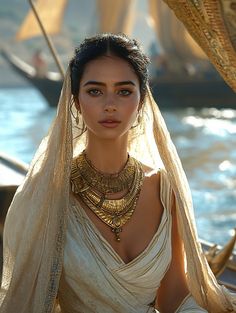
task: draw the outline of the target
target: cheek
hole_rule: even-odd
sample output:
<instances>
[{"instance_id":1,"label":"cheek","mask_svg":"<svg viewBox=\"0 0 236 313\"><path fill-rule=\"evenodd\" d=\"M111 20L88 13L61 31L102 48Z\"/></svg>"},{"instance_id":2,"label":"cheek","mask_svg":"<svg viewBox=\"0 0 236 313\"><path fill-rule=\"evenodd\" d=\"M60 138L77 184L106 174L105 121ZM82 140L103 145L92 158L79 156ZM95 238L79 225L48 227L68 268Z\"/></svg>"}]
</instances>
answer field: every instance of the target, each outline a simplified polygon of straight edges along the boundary
<instances>
[{"instance_id":1,"label":"cheek","mask_svg":"<svg viewBox=\"0 0 236 313\"><path fill-rule=\"evenodd\" d=\"M86 105L81 108L81 113L84 121L87 126L92 125L97 119L98 115L96 111L95 107L94 107L90 105Z\"/></svg>"},{"instance_id":2,"label":"cheek","mask_svg":"<svg viewBox=\"0 0 236 313\"><path fill-rule=\"evenodd\" d=\"M126 110L125 114L131 118L135 117L137 114L138 104L137 106L135 102L134 104L127 105L125 108L125 112Z\"/></svg>"},{"instance_id":3,"label":"cheek","mask_svg":"<svg viewBox=\"0 0 236 313\"><path fill-rule=\"evenodd\" d=\"M79 95L78 100L79 98L79 101L80 111L83 119L86 125L90 124L90 120L91 120L94 113L92 109L92 107L89 103L84 95Z\"/></svg>"},{"instance_id":4,"label":"cheek","mask_svg":"<svg viewBox=\"0 0 236 313\"><path fill-rule=\"evenodd\" d=\"M92 100L91 102L91 96L90 98L87 94L81 93L83 94L79 95L79 102L81 110L83 117L88 116L89 116L94 113L95 110L96 112L96 107L93 102Z\"/></svg>"},{"instance_id":5,"label":"cheek","mask_svg":"<svg viewBox=\"0 0 236 313\"><path fill-rule=\"evenodd\" d=\"M127 109L127 114L130 116L134 116L135 119L136 117L139 105L140 97L138 95L134 95L134 96L130 98L126 106L125 107L126 111Z\"/></svg>"}]
</instances>

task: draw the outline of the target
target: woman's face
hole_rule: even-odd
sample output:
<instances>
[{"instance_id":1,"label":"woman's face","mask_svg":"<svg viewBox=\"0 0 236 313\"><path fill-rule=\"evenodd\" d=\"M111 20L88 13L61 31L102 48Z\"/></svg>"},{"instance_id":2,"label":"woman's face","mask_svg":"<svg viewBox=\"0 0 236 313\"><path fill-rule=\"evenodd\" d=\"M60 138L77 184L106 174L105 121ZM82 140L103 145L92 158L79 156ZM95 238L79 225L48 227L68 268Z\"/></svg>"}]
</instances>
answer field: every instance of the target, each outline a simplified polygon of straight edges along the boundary
<instances>
[{"instance_id":1,"label":"woman's face","mask_svg":"<svg viewBox=\"0 0 236 313\"><path fill-rule=\"evenodd\" d=\"M115 56L104 56L91 61L86 65L80 84L77 106L81 112L83 118L88 130L88 133L92 134L99 138L106 139L115 139L122 136L127 133L134 123L140 106L140 85L137 75L127 61Z\"/></svg>"}]
</instances>

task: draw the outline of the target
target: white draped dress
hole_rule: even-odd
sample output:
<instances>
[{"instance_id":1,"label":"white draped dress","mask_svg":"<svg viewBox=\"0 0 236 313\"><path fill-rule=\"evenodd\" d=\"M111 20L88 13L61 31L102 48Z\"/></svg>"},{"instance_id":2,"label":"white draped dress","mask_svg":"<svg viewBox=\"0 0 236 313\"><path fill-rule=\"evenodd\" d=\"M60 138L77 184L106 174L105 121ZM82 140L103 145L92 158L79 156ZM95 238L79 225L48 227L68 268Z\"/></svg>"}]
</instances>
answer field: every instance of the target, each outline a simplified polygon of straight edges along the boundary
<instances>
[{"instance_id":1,"label":"white draped dress","mask_svg":"<svg viewBox=\"0 0 236 313\"><path fill-rule=\"evenodd\" d=\"M71 207L64 254L64 265L59 290L59 300L62 313L142 313L153 312L153 306L151 305L155 299L157 290L160 285L161 281L169 267L171 260L171 226L172 222L170 209L171 199L171 188L163 172L161 171L160 197L164 208L160 224L158 229L151 241L142 253L130 262L126 264L111 246L88 217L85 212L79 205L77 201L71 200Z\"/></svg>"}]
</instances>

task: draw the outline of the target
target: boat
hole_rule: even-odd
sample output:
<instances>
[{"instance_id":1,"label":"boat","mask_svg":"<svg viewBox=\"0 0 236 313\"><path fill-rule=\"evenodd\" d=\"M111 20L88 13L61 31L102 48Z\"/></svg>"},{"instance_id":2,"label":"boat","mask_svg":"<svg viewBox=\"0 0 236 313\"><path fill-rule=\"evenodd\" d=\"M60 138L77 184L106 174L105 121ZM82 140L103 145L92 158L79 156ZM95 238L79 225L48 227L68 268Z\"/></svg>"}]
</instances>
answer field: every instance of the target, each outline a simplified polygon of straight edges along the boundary
<instances>
[{"instance_id":1,"label":"boat","mask_svg":"<svg viewBox=\"0 0 236 313\"><path fill-rule=\"evenodd\" d=\"M212 107L219 109L226 108L236 109L236 95L232 89L224 82L224 80L217 75L210 79L202 77L192 77L180 76L178 79L169 73L167 77L158 77L151 79L150 84L154 97L160 108L165 109L175 109L192 107L198 109Z\"/></svg>"},{"instance_id":2,"label":"boat","mask_svg":"<svg viewBox=\"0 0 236 313\"><path fill-rule=\"evenodd\" d=\"M222 50L219 54L216 46L214 52L207 45L201 33L205 33L210 38L212 35L211 30L205 23L204 18L194 20L195 16L210 14L206 18L218 16L223 17L220 19L215 19L220 26L219 33L226 38L231 31L226 32L222 21L226 22L223 16L222 12L213 12L213 6L216 11L217 4L206 4L205 11L201 9L204 6L190 1L183 1L180 5L178 1L168 0L149 0L149 13L153 23L153 27L156 34L156 39L160 44L162 48L160 52L155 51L155 45L152 47L151 60L154 65L153 73L151 79L152 90L159 106L168 108L191 107L199 108L206 107L225 108L223 107L236 108L236 94L229 85L225 83L223 79L215 69L209 60L209 55L214 63L215 67L222 73L221 68L218 63L225 64L224 60L216 60L216 56L213 53L218 53L217 58L221 57L227 59L228 57ZM220 46L221 42L212 37L212 41L216 45ZM232 58L235 63L235 51L232 51ZM228 40L234 42L233 36ZM229 79L227 76L227 81L229 84ZM227 6L222 4L222 7Z\"/></svg>"},{"instance_id":3,"label":"boat","mask_svg":"<svg viewBox=\"0 0 236 313\"><path fill-rule=\"evenodd\" d=\"M211 84L207 85L207 77L199 76L198 80L192 75L187 75L177 71L180 75L176 78L173 78L174 68L179 63L175 61L172 69L167 71L162 77L163 86L161 83L161 78L157 77L154 77L155 80L153 84L154 96L161 101L161 86L165 87L167 92L163 94L163 97L169 96L171 104L176 106L176 104L183 105L183 101L184 95L189 95L185 98L192 97L187 101L187 105L192 100L193 95L197 97L199 93L204 92L204 97L207 97L207 92L211 95L215 94L214 99L216 96L221 97L220 102L223 101L222 105L225 107L227 104L227 99L226 95L221 88L222 80L219 85ZM201 244L205 253L208 262L219 282L231 290L236 292L236 255L233 251L236 239L236 233L224 247L218 247L217 245L202 241ZM219 65L216 61L216 66L232 88L236 90L235 69L233 66L225 67L225 68L220 66L225 63L221 58L222 63ZM112 29L107 29L105 24L103 31L110 31L115 32L117 26L122 20L116 17L111 24L112 14L107 14L107 23L115 27ZM223 52L228 56L227 62L230 65L235 63L231 60L235 60L235 49L233 59L231 57L231 52L232 48L228 46L228 50ZM108 12L106 6L111 5L111 1L102 0L98 2L101 4L100 12ZM5 52L5 57L16 63L23 65L17 57L13 56L10 58ZM176 2L177 1L165 0L178 14L178 9L175 8ZM120 26L127 26L129 20L126 16ZM8 158L7 166L12 171L12 165ZM110 12L122 12L118 8L114 11L114 7ZM149 2L156 4L162 3L158 0ZM123 6L127 12L131 14L131 10L127 10L127 6ZM6 213L7 207L0 209ZM231 94L229 98L233 96L235 100L235 93ZM132 4L133 0L127 1L127 3ZM170 97L170 89L173 94L171 99ZM168 54L168 45L167 43L166 53ZM216 88L222 91L218 94ZM181 99L179 93L183 92ZM26 69L28 64L23 64ZM226 67L230 71L224 71ZM213 101L209 105L214 106ZM225 38L228 39L227 34L225 34ZM14 188L12 191L12 197L14 193ZM192 4L186 4L187 2L184 4L187 6ZM191 88L194 88L195 94ZM123 5L122 1L118 2ZM177 25L175 29L179 29ZM209 55L212 56L210 50ZM208 89L212 88L212 92ZM222 98L221 92L224 94ZM177 102L178 96L180 100ZM198 54L201 53L198 49ZM30 73L33 73L32 68ZM158 90L155 92L155 87ZM180 46L183 45L181 41ZM207 88L204 89L205 84ZM17 186L13 185L15 189ZM184 23L188 26L188 23ZM235 103L234 101L229 103ZM152 11L155 12L154 8Z\"/></svg>"},{"instance_id":4,"label":"boat","mask_svg":"<svg viewBox=\"0 0 236 313\"><path fill-rule=\"evenodd\" d=\"M213 244L203 240L200 240L201 244L207 260L213 272L217 279L220 284L225 286L232 291L236 293L236 254L232 252L234 246L236 241L236 229L235 234L223 248L215 244Z\"/></svg>"},{"instance_id":5,"label":"boat","mask_svg":"<svg viewBox=\"0 0 236 313\"><path fill-rule=\"evenodd\" d=\"M170 10L165 2L169 3L172 1L149 0L149 16L152 20L154 30L162 49L161 53L151 52L152 64L150 82L151 87L155 100L161 108L179 108L190 107L201 108L205 107L226 108L236 108L236 96L234 92L213 68L210 64L207 56L189 34L184 26L176 17L174 13ZM96 0L98 16L99 32L123 32L131 36L135 18L135 0L124 0L114 3L107 0ZM42 95L50 106L56 106L58 101L62 84L62 79L60 73L52 72L48 72L46 77L37 77L34 68L17 57L8 51L2 51L3 57L12 67L15 71L30 82ZM54 12L55 20L52 20L50 15L46 13L51 11L44 4L42 0L38 0L36 4L39 11L44 19L42 21L48 34L54 34L60 31L60 26L62 18L66 5L66 0L61 0L56 12ZM32 11L29 11L16 36L17 40L26 40L34 36L42 35L36 20L33 15ZM50 16L46 20L45 16Z\"/></svg>"},{"instance_id":6,"label":"boat","mask_svg":"<svg viewBox=\"0 0 236 313\"><path fill-rule=\"evenodd\" d=\"M2 237L3 239L3 233L4 223L7 212L8 209L16 191L16 190L23 180L28 170L28 165L23 162L9 156L3 153L0 153L0 211L0 276L1 278L3 251L3 242Z\"/></svg>"},{"instance_id":7,"label":"boat","mask_svg":"<svg viewBox=\"0 0 236 313\"><path fill-rule=\"evenodd\" d=\"M39 91L46 101L48 105L52 107L56 107L58 102L62 85L62 79L60 74L56 72L47 72L46 76L42 78L43 77L38 77L35 73L34 67L23 61L18 57L6 50L2 49L0 52L2 57L6 60L16 73L17 73L23 78L27 80L31 84Z\"/></svg>"},{"instance_id":8,"label":"boat","mask_svg":"<svg viewBox=\"0 0 236 313\"><path fill-rule=\"evenodd\" d=\"M0 207L0 234L2 234L4 221L7 210L11 202L17 188L23 180L28 170L28 165L21 161L15 158L9 156L3 153L0 153L0 200L1 198Z\"/></svg>"},{"instance_id":9,"label":"boat","mask_svg":"<svg viewBox=\"0 0 236 313\"><path fill-rule=\"evenodd\" d=\"M150 84L154 97L160 108L166 108L170 109L190 107L200 108L204 107L227 108L236 108L236 96L233 90L219 77L214 77L214 79L188 77L180 76L178 80L173 76L169 74L169 76L157 77L151 79ZM56 72L48 72L46 77L36 77L34 67L21 60L21 59L8 51L2 49L1 53L2 57L8 62L13 69L37 89L45 99L50 107L56 107L58 102L62 85L62 81L60 73Z\"/></svg>"}]
</instances>

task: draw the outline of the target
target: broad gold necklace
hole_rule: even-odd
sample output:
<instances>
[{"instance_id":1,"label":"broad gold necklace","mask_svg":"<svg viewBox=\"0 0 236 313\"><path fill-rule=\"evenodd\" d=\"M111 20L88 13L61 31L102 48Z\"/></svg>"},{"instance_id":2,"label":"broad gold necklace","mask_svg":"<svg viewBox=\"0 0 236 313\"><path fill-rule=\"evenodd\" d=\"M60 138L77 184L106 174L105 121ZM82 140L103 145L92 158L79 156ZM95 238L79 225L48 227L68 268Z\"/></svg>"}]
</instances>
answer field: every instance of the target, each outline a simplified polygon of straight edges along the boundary
<instances>
[{"instance_id":1,"label":"broad gold necklace","mask_svg":"<svg viewBox=\"0 0 236 313\"><path fill-rule=\"evenodd\" d=\"M129 156L123 169L119 173L113 174L106 174L98 171L87 158L85 151L83 151L77 158L73 160L72 165L71 179L72 191L79 196L83 203L96 214L99 219L109 226L114 233L116 241L120 241L120 232L122 231L122 227L127 223L132 216L134 212L141 189L144 176L141 163L135 159ZM123 191L127 193L121 199L108 199L112 194Z\"/></svg>"}]
</instances>

